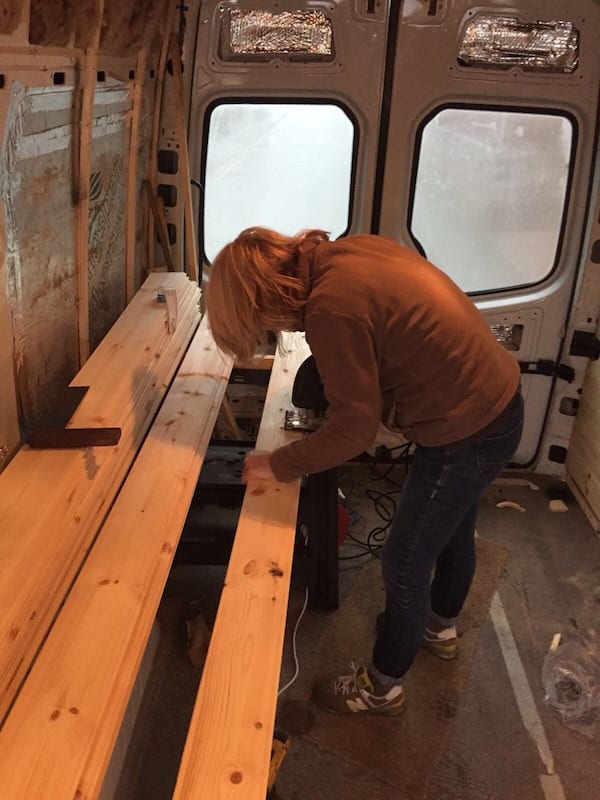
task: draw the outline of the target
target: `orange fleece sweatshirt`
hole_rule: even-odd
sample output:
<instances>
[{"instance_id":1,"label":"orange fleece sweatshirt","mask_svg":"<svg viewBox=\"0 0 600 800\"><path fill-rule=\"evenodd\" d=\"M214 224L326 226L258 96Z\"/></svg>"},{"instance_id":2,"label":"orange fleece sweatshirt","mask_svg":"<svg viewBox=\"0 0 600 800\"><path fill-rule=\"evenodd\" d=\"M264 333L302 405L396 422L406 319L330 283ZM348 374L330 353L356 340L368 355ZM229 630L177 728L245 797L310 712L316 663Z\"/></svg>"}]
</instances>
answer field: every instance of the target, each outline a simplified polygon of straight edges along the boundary
<instances>
[{"instance_id":1,"label":"orange fleece sweatshirt","mask_svg":"<svg viewBox=\"0 0 600 800\"><path fill-rule=\"evenodd\" d=\"M326 420L317 431L271 453L270 466L278 479L284 481L337 466L372 446L381 420L421 446L445 446L476 435L496 419L514 396L520 382L520 369L515 359L497 342L486 321L470 299L445 274L416 253L385 237L357 234L332 242L304 242L295 268L306 289L303 328L322 379L329 406Z\"/></svg>"}]
</instances>

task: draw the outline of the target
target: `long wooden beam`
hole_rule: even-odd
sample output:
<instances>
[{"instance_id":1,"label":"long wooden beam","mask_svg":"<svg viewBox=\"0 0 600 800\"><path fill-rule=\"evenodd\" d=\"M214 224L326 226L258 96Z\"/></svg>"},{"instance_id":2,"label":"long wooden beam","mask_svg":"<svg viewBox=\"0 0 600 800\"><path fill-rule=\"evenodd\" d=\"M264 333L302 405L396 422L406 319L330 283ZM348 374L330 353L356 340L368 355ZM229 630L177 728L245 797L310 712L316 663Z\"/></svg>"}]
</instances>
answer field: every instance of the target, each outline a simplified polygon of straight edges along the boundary
<instances>
[{"instance_id":1,"label":"long wooden beam","mask_svg":"<svg viewBox=\"0 0 600 800\"><path fill-rule=\"evenodd\" d=\"M299 480L289 483L254 481L248 484L195 706L173 800L222 800L233 798L248 800L264 800L266 795L290 582L300 484ZM276 357L265 403L265 408L257 442L257 450L270 450L299 436L283 430L284 411L290 406L292 384L298 366L309 353L301 334L291 338L287 355Z\"/></svg>"},{"instance_id":2,"label":"long wooden beam","mask_svg":"<svg viewBox=\"0 0 600 800\"><path fill-rule=\"evenodd\" d=\"M147 56L147 51L144 47L138 52L132 90L132 108L131 112L127 188L126 227L126 303L130 301L136 291L136 252L138 205L137 201L138 187L138 157L140 124L142 112Z\"/></svg>"},{"instance_id":3,"label":"long wooden beam","mask_svg":"<svg viewBox=\"0 0 600 800\"><path fill-rule=\"evenodd\" d=\"M148 177L151 187L157 186L158 173L157 156L160 131L161 108L162 104L165 75L170 45L170 36L173 29L177 4L177 0L168 0L164 23L165 34L162 41L155 83L152 133L150 147L150 161L148 169ZM151 207L149 205L150 213L148 217L148 237L147 241L148 251L148 263L151 268L155 262L155 222Z\"/></svg>"},{"instance_id":4,"label":"long wooden beam","mask_svg":"<svg viewBox=\"0 0 600 800\"><path fill-rule=\"evenodd\" d=\"M104 5L104 0L96 0L96 25L91 39L80 60L79 79L80 115L77 130L78 159L76 177L76 258L78 285L79 349L80 365L88 359L90 350L89 329L89 282L88 277L89 255L89 198L91 174L94 107L98 52Z\"/></svg>"},{"instance_id":5,"label":"long wooden beam","mask_svg":"<svg viewBox=\"0 0 600 800\"><path fill-rule=\"evenodd\" d=\"M231 362L221 357L204 321L194 338L160 410L110 514L49 635L0 734L0 783L3 800L97 798L181 533L231 369Z\"/></svg>"},{"instance_id":6,"label":"long wooden beam","mask_svg":"<svg viewBox=\"0 0 600 800\"><path fill-rule=\"evenodd\" d=\"M174 35L171 39L170 53L174 80L177 136L179 143L179 152L181 164L184 213L185 250L185 259L187 266L187 272L191 280L199 281L199 274L196 228L194 220L193 205L191 194L191 178L188 142L185 123L186 116L184 106L184 90L181 61L181 49L177 38Z\"/></svg>"}]
</instances>

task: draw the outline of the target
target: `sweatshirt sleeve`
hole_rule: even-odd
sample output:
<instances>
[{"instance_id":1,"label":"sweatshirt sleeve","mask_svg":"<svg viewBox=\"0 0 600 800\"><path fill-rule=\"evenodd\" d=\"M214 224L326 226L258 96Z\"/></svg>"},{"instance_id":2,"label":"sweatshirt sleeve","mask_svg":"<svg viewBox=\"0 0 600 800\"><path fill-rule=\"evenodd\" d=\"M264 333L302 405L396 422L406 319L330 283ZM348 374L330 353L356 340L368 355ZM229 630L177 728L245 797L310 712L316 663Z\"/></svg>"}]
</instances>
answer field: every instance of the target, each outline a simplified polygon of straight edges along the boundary
<instances>
[{"instance_id":1,"label":"sweatshirt sleeve","mask_svg":"<svg viewBox=\"0 0 600 800\"><path fill-rule=\"evenodd\" d=\"M290 481L304 474L319 472L337 466L362 452L372 444L377 433L381 416L381 395L379 385L378 359L373 334L366 323L353 317L338 313L313 312L306 321L306 335L324 386L324 392L329 404L326 420L316 431L307 435L302 439L275 450L270 457L271 468L279 481Z\"/></svg>"}]
</instances>

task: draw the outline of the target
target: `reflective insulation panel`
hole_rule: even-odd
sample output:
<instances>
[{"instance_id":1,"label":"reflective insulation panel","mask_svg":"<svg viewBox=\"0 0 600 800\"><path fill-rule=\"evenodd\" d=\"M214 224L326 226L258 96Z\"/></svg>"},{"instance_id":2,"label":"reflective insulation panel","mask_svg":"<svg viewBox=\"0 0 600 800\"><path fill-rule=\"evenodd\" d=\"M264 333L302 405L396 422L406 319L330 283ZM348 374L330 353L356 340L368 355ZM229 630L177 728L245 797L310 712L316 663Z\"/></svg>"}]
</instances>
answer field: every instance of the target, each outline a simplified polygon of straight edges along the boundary
<instances>
[{"instance_id":1,"label":"reflective insulation panel","mask_svg":"<svg viewBox=\"0 0 600 800\"><path fill-rule=\"evenodd\" d=\"M333 32L331 21L323 13L316 11L295 11L276 13L264 10L249 10L229 9L224 12L221 22L220 57L226 61L269 61L275 58L289 60L328 61L334 59Z\"/></svg>"},{"instance_id":2,"label":"reflective insulation panel","mask_svg":"<svg viewBox=\"0 0 600 800\"><path fill-rule=\"evenodd\" d=\"M551 21L521 22L515 17L487 15L479 15L466 26L458 55L459 63L466 66L482 66L506 68L517 66L532 70L571 73L577 68L579 51L579 32L570 21Z\"/></svg>"},{"instance_id":3,"label":"reflective insulation panel","mask_svg":"<svg viewBox=\"0 0 600 800\"><path fill-rule=\"evenodd\" d=\"M518 324L491 324L490 329L500 344L502 344L507 350L514 351L518 351L521 345L523 330L523 326Z\"/></svg>"}]
</instances>

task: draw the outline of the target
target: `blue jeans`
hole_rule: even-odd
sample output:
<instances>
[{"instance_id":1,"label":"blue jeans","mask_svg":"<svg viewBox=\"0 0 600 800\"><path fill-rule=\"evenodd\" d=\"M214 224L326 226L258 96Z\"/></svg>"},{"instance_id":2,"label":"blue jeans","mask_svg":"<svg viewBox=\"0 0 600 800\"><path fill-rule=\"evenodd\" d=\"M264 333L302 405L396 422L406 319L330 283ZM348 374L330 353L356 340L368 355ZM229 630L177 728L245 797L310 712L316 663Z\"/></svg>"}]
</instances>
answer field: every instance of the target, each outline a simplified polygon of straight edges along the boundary
<instances>
[{"instance_id":1,"label":"blue jeans","mask_svg":"<svg viewBox=\"0 0 600 800\"><path fill-rule=\"evenodd\" d=\"M373 649L373 664L382 674L399 678L405 674L415 659L430 613L452 625L465 601L475 572L475 525L482 492L505 466L516 450L521 436L523 420L523 400L519 390L507 408L480 440L446 447L417 447L408 476L403 487L394 520L382 551L382 570L386 596L384 621Z\"/></svg>"}]
</instances>

